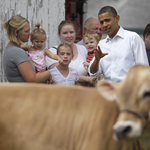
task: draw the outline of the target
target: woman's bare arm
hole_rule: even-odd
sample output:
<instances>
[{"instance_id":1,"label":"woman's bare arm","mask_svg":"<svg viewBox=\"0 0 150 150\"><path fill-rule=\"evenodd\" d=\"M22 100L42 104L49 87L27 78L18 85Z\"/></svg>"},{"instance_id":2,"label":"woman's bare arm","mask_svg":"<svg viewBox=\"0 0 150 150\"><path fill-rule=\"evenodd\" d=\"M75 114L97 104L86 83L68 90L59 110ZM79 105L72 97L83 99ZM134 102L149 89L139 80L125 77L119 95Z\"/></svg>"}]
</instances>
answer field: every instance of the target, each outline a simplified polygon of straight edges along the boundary
<instances>
[{"instance_id":1,"label":"woman's bare arm","mask_svg":"<svg viewBox=\"0 0 150 150\"><path fill-rule=\"evenodd\" d=\"M21 74L25 81L26 82L41 83L47 80L48 78L50 81L51 75L49 71L47 71L39 73L36 74L33 69L29 61L25 61L18 65L18 68Z\"/></svg>"},{"instance_id":2,"label":"woman's bare arm","mask_svg":"<svg viewBox=\"0 0 150 150\"><path fill-rule=\"evenodd\" d=\"M21 47L23 50L28 51L29 49L29 45L23 45L25 46L22 45Z\"/></svg>"}]
</instances>

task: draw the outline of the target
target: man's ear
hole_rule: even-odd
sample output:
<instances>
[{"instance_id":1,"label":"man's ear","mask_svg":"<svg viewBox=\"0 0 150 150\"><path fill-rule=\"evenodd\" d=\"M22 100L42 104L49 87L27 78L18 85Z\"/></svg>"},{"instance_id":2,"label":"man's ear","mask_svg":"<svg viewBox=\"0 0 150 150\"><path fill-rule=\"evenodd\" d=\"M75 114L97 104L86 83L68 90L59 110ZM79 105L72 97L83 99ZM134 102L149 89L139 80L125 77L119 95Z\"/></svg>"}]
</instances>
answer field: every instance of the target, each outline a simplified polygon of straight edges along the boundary
<instances>
[{"instance_id":1,"label":"man's ear","mask_svg":"<svg viewBox=\"0 0 150 150\"><path fill-rule=\"evenodd\" d=\"M144 40L147 40L148 36L148 34L145 34Z\"/></svg>"},{"instance_id":2,"label":"man's ear","mask_svg":"<svg viewBox=\"0 0 150 150\"><path fill-rule=\"evenodd\" d=\"M87 28L85 27L83 29L85 35L87 32Z\"/></svg>"},{"instance_id":3,"label":"man's ear","mask_svg":"<svg viewBox=\"0 0 150 150\"><path fill-rule=\"evenodd\" d=\"M118 16L117 14L115 18L118 23L120 19L120 18L119 14Z\"/></svg>"},{"instance_id":4,"label":"man's ear","mask_svg":"<svg viewBox=\"0 0 150 150\"><path fill-rule=\"evenodd\" d=\"M105 81L98 81L97 86L98 92L105 98L110 101L112 101L117 100L117 96L115 86L113 86L113 84L109 82L104 80Z\"/></svg>"}]
</instances>

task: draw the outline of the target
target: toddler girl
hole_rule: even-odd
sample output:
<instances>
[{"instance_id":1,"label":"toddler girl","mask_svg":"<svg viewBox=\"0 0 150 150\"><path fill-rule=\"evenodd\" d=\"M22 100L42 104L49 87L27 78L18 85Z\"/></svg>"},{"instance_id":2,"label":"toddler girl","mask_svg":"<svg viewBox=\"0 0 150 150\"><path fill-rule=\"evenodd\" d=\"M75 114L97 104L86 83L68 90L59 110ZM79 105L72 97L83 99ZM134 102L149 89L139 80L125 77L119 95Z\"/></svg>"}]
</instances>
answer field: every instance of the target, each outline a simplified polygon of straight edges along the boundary
<instances>
[{"instance_id":1,"label":"toddler girl","mask_svg":"<svg viewBox=\"0 0 150 150\"><path fill-rule=\"evenodd\" d=\"M45 71L46 69L46 64L45 57L46 55L51 58L57 60L58 60L61 64L62 60L58 55L54 54L47 49L48 48L43 48L46 40L46 33L41 27L40 29L40 25L39 23L34 26L36 27L31 33L31 41L33 46L28 45L26 46L22 46L22 48L27 51L28 51L28 55L29 57L34 63L36 71L36 73Z\"/></svg>"}]
</instances>

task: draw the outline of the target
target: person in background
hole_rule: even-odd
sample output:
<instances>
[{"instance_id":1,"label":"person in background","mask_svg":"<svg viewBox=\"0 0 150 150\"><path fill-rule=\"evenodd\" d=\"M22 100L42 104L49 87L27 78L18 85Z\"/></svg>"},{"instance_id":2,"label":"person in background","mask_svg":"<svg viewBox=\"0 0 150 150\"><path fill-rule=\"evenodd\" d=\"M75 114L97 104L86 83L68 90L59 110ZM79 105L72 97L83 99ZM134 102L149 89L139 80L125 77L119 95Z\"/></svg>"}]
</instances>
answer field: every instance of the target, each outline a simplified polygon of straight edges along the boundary
<instances>
[{"instance_id":1,"label":"person in background","mask_svg":"<svg viewBox=\"0 0 150 150\"><path fill-rule=\"evenodd\" d=\"M84 24L84 29L83 27L84 34L88 33L89 32L97 33L100 39L102 38L102 30L99 20L95 18L91 17L87 19ZM83 38L82 40L77 43L77 44L81 45L85 45L84 44Z\"/></svg>"},{"instance_id":2,"label":"person in background","mask_svg":"<svg viewBox=\"0 0 150 150\"><path fill-rule=\"evenodd\" d=\"M33 46L28 45L24 46L22 46L20 47L27 51L28 51L28 55L29 57L33 62L35 66L36 73L45 71L46 69L46 63L45 56L47 56L53 59L58 60L61 64L62 60L58 55L54 54L51 52L46 48L44 48L44 46L46 39L46 33L41 27L40 29L40 25L39 23L35 25L35 29L31 32L31 36L30 38Z\"/></svg>"},{"instance_id":3,"label":"person in background","mask_svg":"<svg viewBox=\"0 0 150 150\"><path fill-rule=\"evenodd\" d=\"M120 18L116 11L113 7L109 6L104 6L106 7L101 8L98 14L99 19L102 29L106 32L107 36L104 40L100 40L98 48L93 59L90 63L90 65L88 68L89 74L92 76L97 76L103 72L104 78L105 80L109 80L109 81L118 83L118 82L122 81L125 77L130 68L131 67L137 64L142 64L148 66L148 61L147 57L144 43L142 39L137 33L125 30L118 24Z\"/></svg>"},{"instance_id":4,"label":"person in background","mask_svg":"<svg viewBox=\"0 0 150 150\"><path fill-rule=\"evenodd\" d=\"M150 65L150 23L148 24L147 25L144 30L143 35L144 40L146 49L147 57L148 57L149 67Z\"/></svg>"},{"instance_id":5,"label":"person in background","mask_svg":"<svg viewBox=\"0 0 150 150\"><path fill-rule=\"evenodd\" d=\"M69 44L72 48L73 50L73 54L74 56L72 60L69 65L69 67L70 67L77 70L79 75L79 81L81 85L88 83L92 84L92 77L87 76L88 72L87 71L84 67L83 62L85 62L86 61L87 51L85 47L85 46L75 44L74 42L76 37L76 33L74 25L71 21L66 20L62 20L58 27L58 36L61 42L61 43L65 43ZM51 69L56 66L58 66L59 62L46 56L46 62L47 68ZM57 54L57 49L59 44L49 49L52 53Z\"/></svg>"},{"instance_id":6,"label":"person in background","mask_svg":"<svg viewBox=\"0 0 150 150\"><path fill-rule=\"evenodd\" d=\"M88 52L87 55L87 61L82 63L84 64L84 67L89 67L90 62L93 58L95 55L95 51L97 48L98 44L100 40L99 36L98 35L98 34L91 32L87 33L83 36L84 45L86 48Z\"/></svg>"},{"instance_id":7,"label":"person in background","mask_svg":"<svg viewBox=\"0 0 150 150\"><path fill-rule=\"evenodd\" d=\"M74 69L69 67L69 65L71 61L73 58L73 50L71 46L69 44L65 43L61 43L58 47L57 50L57 54L63 61L64 62L57 64L59 65L49 70L49 72L50 72L52 76L52 81L51 79L52 84L67 85L72 85L77 84L77 82L79 79L79 75L77 71L77 70Z\"/></svg>"},{"instance_id":8,"label":"person in background","mask_svg":"<svg viewBox=\"0 0 150 150\"><path fill-rule=\"evenodd\" d=\"M29 21L25 18L20 15L13 15L9 20L5 21L3 25L6 30L7 34L7 36L9 39L8 45L6 47L4 52L3 59L4 72L9 83L10 82L23 82L42 83L46 81L46 80L50 81L51 79L51 75L49 71L45 71L41 73L37 73L36 75L34 63L30 60L27 54L21 47L22 44L26 42L28 42L30 35L30 28Z\"/></svg>"}]
</instances>

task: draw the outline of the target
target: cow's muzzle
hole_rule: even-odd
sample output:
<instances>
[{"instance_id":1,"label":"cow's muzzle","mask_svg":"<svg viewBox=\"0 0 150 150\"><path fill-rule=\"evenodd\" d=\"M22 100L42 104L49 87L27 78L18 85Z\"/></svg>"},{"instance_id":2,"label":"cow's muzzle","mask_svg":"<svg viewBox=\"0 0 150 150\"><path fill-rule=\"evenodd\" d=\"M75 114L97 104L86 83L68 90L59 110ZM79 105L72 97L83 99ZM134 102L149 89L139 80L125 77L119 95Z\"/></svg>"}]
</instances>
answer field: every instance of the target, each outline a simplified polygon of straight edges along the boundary
<instances>
[{"instance_id":1,"label":"cow's muzzle","mask_svg":"<svg viewBox=\"0 0 150 150\"><path fill-rule=\"evenodd\" d=\"M114 124L113 130L114 134L113 135L114 139L119 139L119 140L123 139L134 138L140 136L142 132L141 129L141 127L135 123L131 121L124 121L126 122L119 123L115 125ZM135 116L140 119L142 119L146 122L150 122L148 120L149 117L148 112L142 113L138 113L130 110L124 109L126 110L121 110L120 113L124 112L129 113ZM146 123L144 127L144 129L147 124L148 123Z\"/></svg>"}]
</instances>

